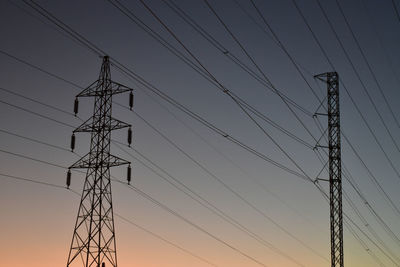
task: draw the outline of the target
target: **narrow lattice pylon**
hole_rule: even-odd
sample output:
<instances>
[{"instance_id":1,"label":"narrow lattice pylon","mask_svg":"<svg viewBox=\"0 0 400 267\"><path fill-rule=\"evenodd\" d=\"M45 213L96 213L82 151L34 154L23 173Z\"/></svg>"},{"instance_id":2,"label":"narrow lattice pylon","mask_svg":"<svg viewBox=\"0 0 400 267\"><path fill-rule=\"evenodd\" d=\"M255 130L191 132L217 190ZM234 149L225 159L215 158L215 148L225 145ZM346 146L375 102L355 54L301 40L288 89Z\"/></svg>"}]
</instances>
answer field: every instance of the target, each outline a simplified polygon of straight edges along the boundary
<instances>
[{"instance_id":1,"label":"narrow lattice pylon","mask_svg":"<svg viewBox=\"0 0 400 267\"><path fill-rule=\"evenodd\" d=\"M337 72L330 72L317 75L315 77L327 83L328 128L329 168L330 200L330 224L331 246L331 267L344 267L343 235L343 223L342 200L342 188L341 165L341 147L340 124L339 91L339 78Z\"/></svg>"},{"instance_id":2,"label":"narrow lattice pylon","mask_svg":"<svg viewBox=\"0 0 400 267\"><path fill-rule=\"evenodd\" d=\"M71 142L71 150L75 148L75 132L87 132L91 133L90 151L70 167L70 169L86 169L86 176L71 244L66 267L80 266L89 267L117 267L117 262L114 220L111 188L110 167L128 164L128 172L130 177L130 162L124 160L110 154L111 131L122 128L129 127L128 143L131 143L131 125L127 124L112 117L112 96L119 93L130 92L130 106L132 107L133 98L132 89L112 81L111 79L109 58L104 56L99 79L93 83L76 96L74 110L76 115L78 108L78 97L94 97L94 115L73 131ZM68 188L71 181L71 174L69 169L67 179Z\"/></svg>"}]
</instances>

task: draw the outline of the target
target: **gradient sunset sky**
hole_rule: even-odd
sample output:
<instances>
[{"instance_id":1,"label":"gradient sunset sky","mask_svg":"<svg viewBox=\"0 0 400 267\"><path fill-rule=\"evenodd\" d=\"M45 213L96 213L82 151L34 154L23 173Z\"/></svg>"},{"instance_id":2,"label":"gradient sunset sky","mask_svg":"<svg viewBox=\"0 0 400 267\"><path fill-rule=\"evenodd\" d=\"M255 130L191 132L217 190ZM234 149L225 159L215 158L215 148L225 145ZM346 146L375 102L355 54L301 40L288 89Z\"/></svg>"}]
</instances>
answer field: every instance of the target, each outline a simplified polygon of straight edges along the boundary
<instances>
[{"instance_id":1,"label":"gradient sunset sky","mask_svg":"<svg viewBox=\"0 0 400 267\"><path fill-rule=\"evenodd\" d=\"M134 89L135 101L134 112L128 110L128 95L119 95L114 98L113 116L133 125L133 148L113 143L112 153L132 162L133 186L186 219L178 218L123 184L113 181L113 189L118 265L128 267L247 267L260 266L283 267L302 266L313 267L330 266L329 205L314 185L259 158L202 125L112 66L112 79ZM400 21L398 0L254 0L273 32L266 25L249 0L208 0L210 4L277 89L306 110L294 109L310 133L324 145L327 145L318 128L327 126L326 116L312 117L313 112L323 112L319 100L326 97L326 83L314 80L313 75L333 71L303 20L304 16L341 78L340 88L341 128L350 142L342 138L342 159L364 200L344 178L343 188L351 202L344 201L344 211L354 224L344 230L345 265L353 267L400 266L400 104ZM63 32L23 1L3 0L0 4L0 183L0 267L65 267L79 204L79 199L85 176L73 171L71 190L65 188L66 169L89 150L90 135L78 133L75 154L69 151L70 133L93 111L93 99L81 98L78 118L72 115L75 95L98 78L102 59ZM323 168L327 156L320 159L311 147L317 144L279 97L229 59L233 55L261 77L257 69L203 0L150 0L145 2L191 52L186 51L138 0L34 1L95 45L174 99L241 142L297 172L302 172L245 114L229 97L185 63L126 16L112 4L121 3L155 32L186 57L195 62L190 53L224 86L308 145L301 144L259 119L255 119L309 177L327 179L329 174ZM172 186L173 178L179 181L252 233L241 231ZM220 52L170 8L171 2L185 12L227 51ZM125 166L111 169L112 176L124 182L126 178ZM283 45L317 95L315 97L283 49ZM126 130L113 131L113 139L126 144ZM325 12L345 50L339 44L323 12ZM321 181L321 186L328 192L328 183Z\"/></svg>"}]
</instances>

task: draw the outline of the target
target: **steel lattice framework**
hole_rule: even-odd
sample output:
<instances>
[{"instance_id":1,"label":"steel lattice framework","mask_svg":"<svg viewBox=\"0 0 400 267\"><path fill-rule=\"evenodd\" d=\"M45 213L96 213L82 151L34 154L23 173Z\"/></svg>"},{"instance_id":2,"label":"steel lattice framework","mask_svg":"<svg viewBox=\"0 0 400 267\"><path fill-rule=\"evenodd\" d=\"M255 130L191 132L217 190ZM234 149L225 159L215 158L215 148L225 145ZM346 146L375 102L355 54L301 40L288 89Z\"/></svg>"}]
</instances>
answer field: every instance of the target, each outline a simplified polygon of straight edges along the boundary
<instances>
[{"instance_id":1,"label":"steel lattice framework","mask_svg":"<svg viewBox=\"0 0 400 267\"><path fill-rule=\"evenodd\" d=\"M130 91L132 96L132 89L112 81L111 78L109 57L104 56L99 79L93 83L76 96L74 111L77 112L77 101L78 97L94 97L94 115L73 131L71 143L71 148L74 149L75 139L75 133L80 132L91 132L91 138L90 151L84 156L69 168L82 168L87 169L86 176L68 258L67 267L74 266L96 267L107 266L117 267L115 233L110 175L110 167L131 163L110 154L111 131L126 127L130 127L130 125L113 118L112 116L112 97L113 95ZM71 174L69 170L68 174L67 183L69 187Z\"/></svg>"},{"instance_id":2,"label":"steel lattice framework","mask_svg":"<svg viewBox=\"0 0 400 267\"><path fill-rule=\"evenodd\" d=\"M329 154L329 172L330 194L330 221L331 243L331 267L344 267L343 234L343 224L342 201L342 189L341 166L341 147L340 124L339 93L339 78L337 72L330 72L317 75L315 77L327 83L328 128Z\"/></svg>"}]
</instances>

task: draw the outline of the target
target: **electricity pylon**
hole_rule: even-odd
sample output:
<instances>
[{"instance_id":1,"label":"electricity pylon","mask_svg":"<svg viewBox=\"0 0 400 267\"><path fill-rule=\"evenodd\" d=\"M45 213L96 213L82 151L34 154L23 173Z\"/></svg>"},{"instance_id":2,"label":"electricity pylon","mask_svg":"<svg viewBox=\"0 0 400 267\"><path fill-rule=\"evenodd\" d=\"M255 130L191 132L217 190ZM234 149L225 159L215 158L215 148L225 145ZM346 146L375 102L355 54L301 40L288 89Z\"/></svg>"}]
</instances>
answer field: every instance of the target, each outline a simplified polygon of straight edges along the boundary
<instances>
[{"instance_id":1,"label":"electricity pylon","mask_svg":"<svg viewBox=\"0 0 400 267\"><path fill-rule=\"evenodd\" d=\"M67 186L70 187L71 177L71 169L87 169L85 181L67 262L67 267L73 266L96 267L117 267L115 233L110 175L110 167L128 164L128 182L130 182L130 162L110 154L111 131L128 127L128 141L130 145L132 136L130 125L112 117L112 96L119 93L130 92L130 105L132 109L133 101L132 89L111 80L109 57L104 56L99 79L93 83L76 96L74 108L75 115L78 111L78 97L94 97L94 115L74 130L71 140L71 150L75 148L75 132L91 132L90 152L69 167L67 178Z\"/></svg>"},{"instance_id":2,"label":"electricity pylon","mask_svg":"<svg viewBox=\"0 0 400 267\"><path fill-rule=\"evenodd\" d=\"M343 234L343 224L342 201L342 189L341 166L341 151L340 120L339 97L339 78L337 72L330 72L313 76L327 84L328 127L329 169L330 199L330 223L331 245L331 267L344 267Z\"/></svg>"}]
</instances>

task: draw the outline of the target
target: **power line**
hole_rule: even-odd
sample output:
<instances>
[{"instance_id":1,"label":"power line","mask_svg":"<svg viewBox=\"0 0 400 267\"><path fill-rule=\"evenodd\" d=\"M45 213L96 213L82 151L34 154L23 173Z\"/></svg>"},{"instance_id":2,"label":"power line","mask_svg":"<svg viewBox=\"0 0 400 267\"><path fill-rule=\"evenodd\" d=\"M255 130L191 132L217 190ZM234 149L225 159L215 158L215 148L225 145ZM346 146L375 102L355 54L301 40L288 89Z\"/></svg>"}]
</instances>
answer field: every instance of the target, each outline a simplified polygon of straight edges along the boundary
<instances>
[{"instance_id":1,"label":"power line","mask_svg":"<svg viewBox=\"0 0 400 267\"><path fill-rule=\"evenodd\" d=\"M276 41L279 42L280 46L288 56L289 58L295 66L297 66L295 62L291 56L287 51L283 45L279 40L278 36L276 35L271 27L268 23L265 18L255 4L253 0L250 0L264 22L272 33L273 34ZM381 186L373 176L374 183L375 182L378 186L380 191L383 191L383 193L390 206L393 208L394 206L395 211L399 211L398 210L393 203ZM307 22L307 25L313 36L322 50L324 55L328 59L328 63L330 63L331 67L334 68L332 63L330 62L329 58L326 53L322 48L322 46L319 42L311 28ZM359 159L363 164L369 173L370 173L369 169L368 168L346 136L342 133L344 136L346 140L350 145L351 146L353 151ZM318 96L316 95L298 67L296 67L296 68L303 78L303 79L307 84L313 92L315 97L319 100ZM305 21L305 19L298 6L294 0L293 2L294 4L300 13L304 21ZM372 70L371 68L371 73L373 73ZM320 105L322 105L322 100ZM345 87L346 91L348 90ZM376 79L377 85L378 83Z\"/></svg>"},{"instance_id":2,"label":"power line","mask_svg":"<svg viewBox=\"0 0 400 267\"><path fill-rule=\"evenodd\" d=\"M261 112L260 112L250 105L236 94L229 90L210 72L200 60L199 58L195 56L187 46L178 37L172 30L144 1L140 0L143 5L151 14L168 32L183 48L201 67L208 77L216 84L218 89L232 99L234 103L238 105L243 112L244 107L250 108L251 112L274 127L279 130L284 129L280 125L278 128L276 123L271 123L271 121L267 116L263 115L260 116ZM265 79L271 86L275 93L279 95L282 99L286 100L280 93L271 83L267 77L263 75ZM304 144L310 148L312 148L312 146L306 143L300 139L300 142ZM288 134L289 131L286 130L282 132L292 138L293 134L289 135ZM251 116L249 113L245 112L246 116ZM299 142L299 138L293 139Z\"/></svg>"},{"instance_id":3,"label":"power line","mask_svg":"<svg viewBox=\"0 0 400 267\"><path fill-rule=\"evenodd\" d=\"M165 181L170 184L178 190L182 192L201 205L236 228L243 232L264 246L270 249L278 254L300 266L305 266L298 261L287 254L259 235L255 233L232 217L220 209L200 195L191 189L185 184L170 174L142 153L132 147L130 148L147 161L149 162L159 170L175 182L176 183L171 182L170 180L159 173L147 164L124 149L120 146L118 141L117 147L132 157ZM181 186L189 192L187 192L175 184L175 183L179 184Z\"/></svg>"},{"instance_id":4,"label":"power line","mask_svg":"<svg viewBox=\"0 0 400 267\"><path fill-rule=\"evenodd\" d=\"M67 151L70 151L62 147L54 146L50 144L29 138L16 134L8 132L5 131L5 132L21 138L36 142L49 146ZM161 134L160 132L151 125L142 117L135 112L139 118L140 118L146 122L146 124L147 124L159 133ZM310 249L319 256L321 257L323 257L304 243L303 244L303 245ZM45 104L41 102L34 99L28 98L26 99L28 99L35 102L41 104ZM58 110L60 111L69 114L69 115L73 115L73 114L60 109ZM288 258L291 260L295 262L300 265L302 265L292 259L292 258ZM289 257L286 255L281 251L279 251L281 255L283 253L284 256ZM50 105L45 105L51 108L56 108ZM17 94L18 96L26 98L24 96ZM165 135L162 135L162 137L166 138ZM293 233L292 235L291 233L290 236L294 237ZM170 142L171 142L170 139L166 139ZM296 240L300 241L300 240L296 238ZM267 241L263 240L264 243ZM276 222L275 225L278 225ZM122 148L118 146L120 149ZM276 248L273 249L277 250ZM260 239L260 237L257 238Z\"/></svg>"},{"instance_id":5,"label":"power line","mask_svg":"<svg viewBox=\"0 0 400 267\"><path fill-rule=\"evenodd\" d=\"M338 0L335 1L339 9L339 10L343 17L348 28L349 29L355 43L356 43L357 47L361 54L378 88L393 118L397 125L399 125L397 120L391 107L389 104L381 86L368 60L367 59L365 54L348 20L343 10L343 9ZM365 85L361 80L361 78L359 74L356 70L354 65L346 51L344 50L347 58L351 64L358 78L361 83L364 90L367 96L371 102L376 112L384 127L396 148L400 153L400 149L397 143L385 122L374 101L367 89ZM343 45L340 46L344 49Z\"/></svg>"},{"instance_id":6,"label":"power line","mask_svg":"<svg viewBox=\"0 0 400 267\"><path fill-rule=\"evenodd\" d=\"M23 64L35 69L52 77L62 81L80 89L85 89L77 84L63 78L42 68L32 64L7 52L3 50L0 50L0 53Z\"/></svg>"},{"instance_id":7,"label":"power line","mask_svg":"<svg viewBox=\"0 0 400 267\"><path fill-rule=\"evenodd\" d=\"M219 266L206 259L202 257L175 243L150 230L119 214L115 213L116 217L118 217L122 220L131 225L162 241L191 256L211 266L217 267ZM39 181L35 179L28 178L1 173L0 172L0 176L20 181L33 183L37 184L44 185L60 189L68 190L69 192L73 193L79 197L79 193L71 189L69 189L64 186L58 185L56 184Z\"/></svg>"},{"instance_id":8,"label":"power line","mask_svg":"<svg viewBox=\"0 0 400 267\"><path fill-rule=\"evenodd\" d=\"M373 240L349 217L346 213L343 213L344 224L350 231L352 234L355 230L350 226L352 225L353 226L366 238L377 248L391 261L397 266L399 266L397 262L392 259L390 255L389 255ZM319 188L321 193L325 200L329 203L329 198L326 192L320 187L317 188ZM376 257L369 248L366 248L367 253L376 261ZM361 240L357 234L353 235L357 241ZM364 248L365 242L360 241L360 243ZM315 184L318 185L318 183Z\"/></svg>"},{"instance_id":9,"label":"power line","mask_svg":"<svg viewBox=\"0 0 400 267\"><path fill-rule=\"evenodd\" d=\"M378 189L383 195L385 200L386 200L391 208L396 212L397 208L393 203L393 202L375 177L367 166L364 161L359 154L346 135L344 131L341 132L345 140L349 145L351 149L367 171L369 175L373 180L373 183L377 183ZM331 67L334 68L334 66L322 45L305 17L303 13L295 1L293 0L293 3L310 33L320 49L320 50ZM343 86L349 97L352 102L360 115L366 124L378 145L380 144L376 137L374 133L365 119L346 87L342 80L341 82ZM384 149L380 146L381 148L382 150Z\"/></svg>"},{"instance_id":10,"label":"power line","mask_svg":"<svg viewBox=\"0 0 400 267\"><path fill-rule=\"evenodd\" d=\"M400 179L400 174L393 162L389 157L387 153L384 149L381 143L372 129L370 125L367 121L365 117L351 95L349 91L346 87L342 82L344 88L351 101L359 114L372 135L375 141L383 153L388 162L393 170L396 174L399 179ZM356 74L363 88L366 90L365 86L361 79L344 47L335 29L327 15L319 0L316 0L318 5L330 27L335 36L335 37L343 51L346 57L350 63Z\"/></svg>"},{"instance_id":11,"label":"power line","mask_svg":"<svg viewBox=\"0 0 400 267\"><path fill-rule=\"evenodd\" d=\"M226 189L237 197L263 217L272 223L282 231L318 256L325 259L322 255L306 244L293 234L291 233L277 222L254 205L227 184L219 177L214 174L209 170L205 166L195 159L164 134L159 130L152 125L146 120L141 116L135 112L133 113L144 122L152 129L156 132L171 145L179 151L195 164L199 167L211 177L219 183Z\"/></svg>"},{"instance_id":12,"label":"power line","mask_svg":"<svg viewBox=\"0 0 400 267\"><path fill-rule=\"evenodd\" d=\"M37 184L44 185L56 188L66 189L66 187L64 186L59 185L51 183L40 181L28 178L21 177L13 175L2 173L0 173L0 177L1 176L9 178L20 181L28 182Z\"/></svg>"},{"instance_id":13,"label":"power line","mask_svg":"<svg viewBox=\"0 0 400 267\"><path fill-rule=\"evenodd\" d=\"M0 132L10 135L27 140L33 142L37 143L51 147L64 151L68 152L72 152L70 150L60 146L47 143L47 142L42 141L28 137L18 134L17 133L2 129L0 129Z\"/></svg>"},{"instance_id":14,"label":"power line","mask_svg":"<svg viewBox=\"0 0 400 267\"><path fill-rule=\"evenodd\" d=\"M45 115L43 115L39 113L33 111L29 109L18 106L2 100L0 100L0 103L7 105L16 109L18 109L36 116L52 121L64 126L72 128L74 127L73 125L63 122L59 120L54 119Z\"/></svg>"},{"instance_id":15,"label":"power line","mask_svg":"<svg viewBox=\"0 0 400 267\"><path fill-rule=\"evenodd\" d=\"M66 169L66 167L58 164L43 160L39 159L29 156L17 153L2 149L0 149L0 152L11 155L17 157L26 159L30 160L44 164L46 164L55 167L59 168Z\"/></svg>"},{"instance_id":16,"label":"power line","mask_svg":"<svg viewBox=\"0 0 400 267\"><path fill-rule=\"evenodd\" d=\"M275 247L270 243L266 241L249 230L239 223L211 204L203 198L200 199L207 202L207 204L212 205L212 207L216 209L225 217L227 217L237 225L238 225L248 233L254 238L258 241L261 241L264 245L266 244L273 250L283 256L294 262L300 266L304 266L280 250ZM54 166L59 167L64 169L67 168L57 164L52 163L48 161L40 160L20 154L15 153L3 150L0 150L0 152L10 154L19 157ZM68 151L67 149L47 143L23 136L7 131L0 130L1 131L24 139L42 144L51 147L61 150ZM117 146L132 157L133 155L127 152L118 145ZM195 193L187 187L186 188L188 189L198 197L201 197ZM153 165L157 166L156 164L152 162ZM146 156L145 158L151 162ZM144 155L137 152L142 156ZM179 181L176 179L175 177L175 181ZM155 173L159 175L156 171ZM113 141L114 143L117 141ZM144 166L148 167L147 165Z\"/></svg>"},{"instance_id":17,"label":"power line","mask_svg":"<svg viewBox=\"0 0 400 267\"><path fill-rule=\"evenodd\" d=\"M69 112L54 106L41 102L38 101L34 99L23 95L10 90L2 87L0 87L0 91L1 90L10 94L26 99L30 101L44 106L60 112L69 115L75 115L71 112Z\"/></svg>"},{"instance_id":18,"label":"power line","mask_svg":"<svg viewBox=\"0 0 400 267\"><path fill-rule=\"evenodd\" d=\"M199 260L211 266L217 267L219 266L206 259L202 257L197 255L181 246L174 243L154 232L149 230L130 220L125 217L122 216L117 213L115 213L116 217L118 217L122 220L132 225L141 230L158 239L170 245Z\"/></svg>"},{"instance_id":19,"label":"power line","mask_svg":"<svg viewBox=\"0 0 400 267\"><path fill-rule=\"evenodd\" d=\"M392 4L397 18L399 21L400 23L400 16L398 8L396 4L395 0L392 0Z\"/></svg>"},{"instance_id":20,"label":"power line","mask_svg":"<svg viewBox=\"0 0 400 267\"><path fill-rule=\"evenodd\" d=\"M227 246L245 257L254 261L258 264L262 266L268 266L264 264L263 264L245 253L233 246L212 234L208 232L199 226L186 219L186 218L181 215L177 213L173 213L173 210L162 204L163 208L164 209L168 211L169 210L171 211L174 216L176 216L186 222L195 227L195 228L208 235L219 242ZM39 159L21 154L16 153L1 149L0 148L0 152L8 154L33 161L52 166L64 169L68 168L51 162ZM147 194L139 189L135 187L130 186L125 183L120 181L120 180L114 178L113 180L125 185L131 188L135 188L134 192L135 191L140 195L144 197L149 197L148 199L155 203L161 203L156 200L152 198Z\"/></svg>"},{"instance_id":21,"label":"power line","mask_svg":"<svg viewBox=\"0 0 400 267\"><path fill-rule=\"evenodd\" d=\"M49 146L67 151L70 151L66 149L61 147L51 145L51 144L43 142L30 138L25 137L14 133L4 131L7 133L18 137ZM56 109L62 112L66 113L70 115L74 115L73 114L64 110L59 109L55 107L44 103L34 99L25 97L25 96L19 94L15 94L21 97L22 97L39 104L45 105L49 107L50 108ZM164 139L165 137L168 142L172 141L169 139L164 135L156 129L147 121L142 117L134 111L135 114L154 130L158 132ZM50 75L56 78L61 78L63 81L68 82L72 85L73 83L60 77L60 76L51 75L51 73L46 72ZM269 193L273 193L271 191L267 190L265 190ZM119 104L121 106L126 108L128 108L124 106ZM30 64L30 65L34 67L34 65ZM298 212L297 215L301 215ZM22 61L24 63L28 63L23 61ZM278 198L281 202L282 200ZM79 87L81 86L76 85ZM14 55L13 58L15 58Z\"/></svg>"},{"instance_id":22,"label":"power line","mask_svg":"<svg viewBox=\"0 0 400 267\"><path fill-rule=\"evenodd\" d=\"M246 66L246 69L256 80L265 82L265 79L258 74L253 71L248 67L239 59L231 52L230 52L221 44L205 30L184 11L172 1L169 2L165 0L162 1L195 30L204 38L209 42L217 49L229 58L235 63L241 67ZM249 110L255 115L277 129L301 144L311 149L314 147L309 143L300 138L273 121L237 96L234 93L233 95L237 98L238 102ZM276 94L276 91L272 87L271 82L267 80L269 89ZM291 105L291 99L289 99L279 91L284 99L285 98ZM308 111L303 113L307 114L306 115L311 117L313 114ZM265 85L264 83L261 84Z\"/></svg>"},{"instance_id":23,"label":"power line","mask_svg":"<svg viewBox=\"0 0 400 267\"><path fill-rule=\"evenodd\" d=\"M214 37L208 32L198 23L172 0L162 0L165 4L197 32L206 40L220 52L224 55L243 70L257 81L266 88L270 89L270 91L276 94L275 90L273 90L268 80L267 81L257 73L255 72L235 55L232 51L230 51ZM312 113L304 108L284 94L280 91L281 95L292 105L305 114L312 117Z\"/></svg>"},{"instance_id":24,"label":"power line","mask_svg":"<svg viewBox=\"0 0 400 267\"><path fill-rule=\"evenodd\" d=\"M315 91L310 84L300 69L298 65L295 61L293 57L288 51L280 40L277 35L268 22L265 17L260 10L253 0L250 0L251 3L264 23L268 28L272 34L278 45L283 50L290 60L295 67L298 73L299 73L303 80L307 85L310 90L315 97L316 98L321 102L321 101Z\"/></svg>"},{"instance_id":25,"label":"power line","mask_svg":"<svg viewBox=\"0 0 400 267\"><path fill-rule=\"evenodd\" d=\"M400 80L397 74L396 73L392 59L389 57L387 49L383 43L381 35L378 31L375 23L373 17L370 12L365 1L361 1L364 10L368 17L368 21L371 23L370 26L375 34L377 40L378 40L381 47L383 53L388 63L390 69L392 73L392 77L397 81L397 85L400 86ZM400 125L397 126L400 128Z\"/></svg>"},{"instance_id":26,"label":"power line","mask_svg":"<svg viewBox=\"0 0 400 267\"><path fill-rule=\"evenodd\" d=\"M28 159L47 164L65 169L67 167L64 167L60 165L54 164L50 162L36 159L31 157L25 156L24 155L11 152L2 150L0 148L0 152L6 153L9 154L23 158ZM38 116L52 121L55 122L71 127L73 127L72 125L68 125L58 120L52 119L52 118L32 111L28 109L23 109L24 111ZM30 100L40 104L45 104L35 99L28 99ZM290 256L286 255L286 257L288 257L292 260L296 262L296 261L291 258ZM51 145L47 143L41 142L41 143L51 146ZM281 255L285 255L281 250ZM18 106L12 105L13 106L17 108L19 108ZM47 106L55 108L54 107L50 105ZM22 137L26 139L28 138ZM301 266L303 265L298 264ZM21 137L23 136L18 136ZM264 242L265 244L265 239Z\"/></svg>"},{"instance_id":27,"label":"power line","mask_svg":"<svg viewBox=\"0 0 400 267\"><path fill-rule=\"evenodd\" d=\"M102 57L106 55L106 53L100 49L83 36L81 35L70 27L57 18L52 14L41 6L41 5L37 3L33 0L23 0L24 3L33 9L45 18L60 28L76 41L89 49L93 53L99 57Z\"/></svg>"},{"instance_id":28,"label":"power line","mask_svg":"<svg viewBox=\"0 0 400 267\"><path fill-rule=\"evenodd\" d=\"M250 105L236 94L231 91L227 91L227 90L202 64L200 67L189 58L169 43L141 20L129 9L117 0L109 0L110 3L133 22L181 60L204 78L225 93L237 99L240 104L251 110L253 114L294 140L311 149L313 147L308 143L284 128ZM236 57L227 53L225 48L221 48L219 43L212 37L208 35L203 29L199 30L190 22L191 18L185 17L182 18L196 28L194 29L204 37L221 52L242 68L245 71L268 88L271 87L255 73ZM287 101L310 117L311 113L284 95L282 96L288 99ZM175 12L179 12L171 6ZM196 57L196 62L199 62ZM180 44L184 44L181 41ZM167 5L170 5L166 2ZM274 93L277 93L273 90ZM193 54L191 54L192 58Z\"/></svg>"},{"instance_id":29,"label":"power line","mask_svg":"<svg viewBox=\"0 0 400 267\"><path fill-rule=\"evenodd\" d=\"M164 93L153 85L131 70L116 60L112 58L110 58L113 65L123 73L124 73L132 79L136 81L160 97L191 117L198 121L205 126L228 140L260 158L294 175L304 179L305 177L301 174L288 168L281 164L271 159L262 153L252 148L231 136L227 133L204 119L197 114L193 112L186 107ZM43 15L51 21L55 20L55 24L59 27L64 30L75 39L84 38L67 26L69 28L65 28L55 17L54 19L45 14ZM97 55L100 56L105 53L101 50L95 46L89 41L87 39L83 39L82 43L89 48L92 52L96 50L98 51ZM40 10L45 10L44 8L40 6ZM36 2L35 5L39 5Z\"/></svg>"},{"instance_id":30,"label":"power line","mask_svg":"<svg viewBox=\"0 0 400 267\"><path fill-rule=\"evenodd\" d=\"M255 5L255 7L260 15L262 17L263 17L264 22L269 26L269 29L273 32L271 28L257 7ZM288 55L293 63L294 64L296 65L296 63L295 63L290 55L290 54L287 53L287 49L286 51L284 47L281 43L282 50L283 48ZM303 78L309 86L312 91L314 90L310 87L310 86L305 78L302 74L300 70L297 67L298 72L299 71ZM276 34L275 37L276 38L277 38ZM321 103L322 105L322 100ZM279 40L278 38L277 40ZM254 5L254 2L253 3Z\"/></svg>"},{"instance_id":31,"label":"power line","mask_svg":"<svg viewBox=\"0 0 400 267\"><path fill-rule=\"evenodd\" d=\"M144 192L138 188L132 185L128 185L118 180L116 180L125 185L130 189L137 193L137 194L150 201L164 210L185 222L206 235L224 245L236 252L240 254L249 260L261 266L268 266L255 258L251 256L234 246L228 243L217 236L208 231L197 224L191 221L180 214L174 210L173 210L162 203L158 201L148 194Z\"/></svg>"},{"instance_id":32,"label":"power line","mask_svg":"<svg viewBox=\"0 0 400 267\"><path fill-rule=\"evenodd\" d=\"M214 175L209 171L202 165L185 152L178 146L174 143L158 130L142 117L136 113L137 116L142 120L150 127L159 134L171 144L181 152L183 153L209 174L218 181L226 188L237 196L239 194L232 189L219 178ZM241 196L239 197L243 200L254 209L263 215L263 217L269 220L276 226L282 230L290 236L299 242L314 253L321 257L323 257L317 252L291 233L285 229L276 222L271 218L267 216L257 208L247 201ZM11 132L5 131L7 133L11 134L15 136L29 140L49 146L60 149L65 150L64 148L56 146L30 138L25 137ZM292 258L281 251L275 248L273 248L277 251L282 255L287 257L301 266L303 266L297 262ZM43 116L44 118L49 119L53 121L60 122L49 117ZM43 104L43 103L34 99L30 99L36 103ZM7 153L13 154L15 153L1 151ZM25 157L18 154L15 156ZM267 242L263 239L264 244ZM28 159L34 159L29 157L28 157ZM28 112L30 110L24 110ZM44 161L38 161L44 163ZM260 239L258 236L258 240ZM51 107L53 106L48 106Z\"/></svg>"},{"instance_id":33,"label":"power line","mask_svg":"<svg viewBox=\"0 0 400 267\"><path fill-rule=\"evenodd\" d=\"M394 113L393 109L389 103L387 98L377 78L375 73L372 68L372 67L367 58L356 36L354 31L351 26L349 22L339 1L337 0L335 1L339 9L339 10L343 17L347 26L350 31L359 51L363 58L373 78L374 82L375 82L380 93L396 125L400 128L400 124L397 118ZM377 112L380 119L383 121L383 117L381 115L378 111L376 105L373 103L374 108ZM389 134L397 149L399 150L399 148L393 137L389 131ZM372 101L372 99L369 94L367 94L370 100ZM388 131L387 127L384 128ZM386 126L385 122L383 126Z\"/></svg>"},{"instance_id":34,"label":"power line","mask_svg":"<svg viewBox=\"0 0 400 267\"><path fill-rule=\"evenodd\" d=\"M268 81L272 88L284 103L297 120L310 135L312 136L311 132L309 130L305 125L304 123L297 114L288 103L286 100L280 93L272 83L256 62L254 58L252 57L241 43L236 37L226 24L207 0L203 0L207 6L215 16L217 19L229 34L232 38L245 54L249 60L250 60L266 81ZM255 122L251 115L246 112L245 111L243 107L244 106L239 105L239 103L233 99L241 108L252 121ZM265 133L265 130L256 123L255 123L258 127L259 128Z\"/></svg>"},{"instance_id":35,"label":"power line","mask_svg":"<svg viewBox=\"0 0 400 267\"><path fill-rule=\"evenodd\" d=\"M397 242L397 237L390 228L373 208L369 203L359 187L344 164L343 163L344 171L346 171L342 174L356 192L365 206L366 206L369 211L390 237ZM344 191L345 196L345 200L347 200L350 206L356 214L364 224L368 231L385 247L387 247L372 228L371 226L360 212L351 199L347 195L346 191ZM350 224L347 224L346 228L347 227L356 239L360 239L355 233ZM369 248L365 250L374 258L376 257ZM367 245L362 241L359 243L364 247ZM323 128L319 127L320 132L322 133L322 129ZM391 252L392 257L395 256ZM319 123L319 120L316 121ZM382 250L381 248L378 249ZM316 125L319 126L319 124Z\"/></svg>"}]
</instances>

